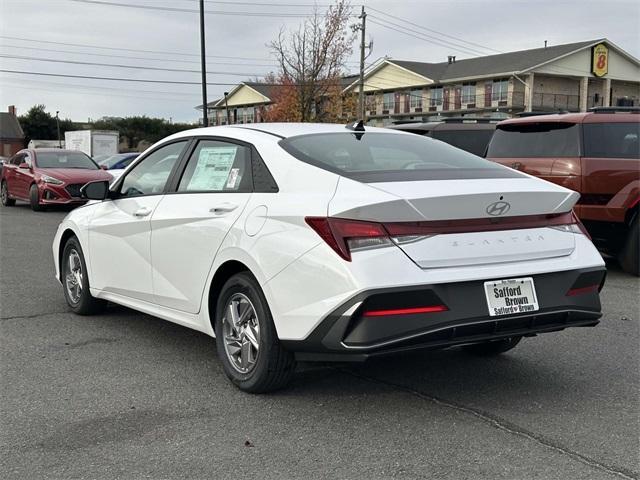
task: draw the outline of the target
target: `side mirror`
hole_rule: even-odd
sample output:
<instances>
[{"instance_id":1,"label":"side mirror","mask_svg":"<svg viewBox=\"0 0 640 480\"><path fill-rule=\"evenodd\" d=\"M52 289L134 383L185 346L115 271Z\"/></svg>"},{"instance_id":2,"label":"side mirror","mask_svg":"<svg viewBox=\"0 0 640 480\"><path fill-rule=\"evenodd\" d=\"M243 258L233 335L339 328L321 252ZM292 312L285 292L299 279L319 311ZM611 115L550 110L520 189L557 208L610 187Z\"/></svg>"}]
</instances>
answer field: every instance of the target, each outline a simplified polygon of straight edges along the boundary
<instances>
[{"instance_id":1,"label":"side mirror","mask_svg":"<svg viewBox=\"0 0 640 480\"><path fill-rule=\"evenodd\" d=\"M85 184L80 190L81 198L92 200L104 200L108 197L109 191L109 181L95 181Z\"/></svg>"},{"instance_id":2,"label":"side mirror","mask_svg":"<svg viewBox=\"0 0 640 480\"><path fill-rule=\"evenodd\" d=\"M31 167L29 163L25 162L21 162L18 167L18 168L23 169L31 169Z\"/></svg>"},{"instance_id":3,"label":"side mirror","mask_svg":"<svg viewBox=\"0 0 640 480\"><path fill-rule=\"evenodd\" d=\"M99 167L103 170L108 170L108 167L105 165L99 165Z\"/></svg>"}]
</instances>

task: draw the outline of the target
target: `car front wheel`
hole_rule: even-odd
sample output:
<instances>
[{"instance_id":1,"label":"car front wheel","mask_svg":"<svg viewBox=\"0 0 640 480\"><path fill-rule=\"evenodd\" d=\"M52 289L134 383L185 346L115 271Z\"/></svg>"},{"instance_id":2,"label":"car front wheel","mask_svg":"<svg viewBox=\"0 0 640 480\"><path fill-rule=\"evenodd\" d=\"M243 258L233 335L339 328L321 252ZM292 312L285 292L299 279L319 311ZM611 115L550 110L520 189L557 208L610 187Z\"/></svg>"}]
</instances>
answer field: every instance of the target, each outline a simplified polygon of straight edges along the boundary
<instances>
[{"instance_id":1,"label":"car front wheel","mask_svg":"<svg viewBox=\"0 0 640 480\"><path fill-rule=\"evenodd\" d=\"M15 200L10 198L9 196L8 187L6 180L3 180L0 187L0 191L1 201L3 206L14 206L15 204Z\"/></svg>"},{"instance_id":2,"label":"car front wheel","mask_svg":"<svg viewBox=\"0 0 640 480\"><path fill-rule=\"evenodd\" d=\"M220 293L216 310L215 327L217 351L226 374L231 381L242 390L251 393L266 393L282 388L291 380L295 367L295 361L292 353L285 350L280 344L269 308L263 293L256 280L248 273L239 273L230 278L223 287Z\"/></svg>"},{"instance_id":3,"label":"car front wheel","mask_svg":"<svg viewBox=\"0 0 640 480\"><path fill-rule=\"evenodd\" d=\"M94 298L90 293L86 264L83 253L77 238L73 237L67 241L62 254L60 269L65 298L67 303L73 312L82 315L88 315L96 313L102 309L105 303L104 301Z\"/></svg>"},{"instance_id":4,"label":"car front wheel","mask_svg":"<svg viewBox=\"0 0 640 480\"><path fill-rule=\"evenodd\" d=\"M634 275L639 276L640 274L640 251L639 228L639 222L637 217L631 225L624 245L618 256L619 263L623 270Z\"/></svg>"},{"instance_id":5,"label":"car front wheel","mask_svg":"<svg viewBox=\"0 0 640 480\"><path fill-rule=\"evenodd\" d=\"M32 210L35 211L40 211L44 210L44 208L40 203L40 197L39 193L38 188L34 183L30 188L30 205Z\"/></svg>"}]
</instances>

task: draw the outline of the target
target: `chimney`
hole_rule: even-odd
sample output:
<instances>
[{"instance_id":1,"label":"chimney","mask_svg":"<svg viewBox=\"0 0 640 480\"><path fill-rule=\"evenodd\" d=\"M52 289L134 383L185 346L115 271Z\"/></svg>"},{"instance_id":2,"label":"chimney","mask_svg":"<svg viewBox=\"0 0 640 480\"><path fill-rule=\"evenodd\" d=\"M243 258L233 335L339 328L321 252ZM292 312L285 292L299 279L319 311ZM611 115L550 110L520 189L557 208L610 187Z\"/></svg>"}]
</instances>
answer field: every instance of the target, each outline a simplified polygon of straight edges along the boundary
<instances>
[{"instance_id":1,"label":"chimney","mask_svg":"<svg viewBox=\"0 0 640 480\"><path fill-rule=\"evenodd\" d=\"M452 64L455 63L456 60L456 56L449 55L448 58L448 64Z\"/></svg>"},{"instance_id":2,"label":"chimney","mask_svg":"<svg viewBox=\"0 0 640 480\"><path fill-rule=\"evenodd\" d=\"M16 109L15 105L11 105L9 106L8 107L8 113L14 116L16 116Z\"/></svg>"}]
</instances>

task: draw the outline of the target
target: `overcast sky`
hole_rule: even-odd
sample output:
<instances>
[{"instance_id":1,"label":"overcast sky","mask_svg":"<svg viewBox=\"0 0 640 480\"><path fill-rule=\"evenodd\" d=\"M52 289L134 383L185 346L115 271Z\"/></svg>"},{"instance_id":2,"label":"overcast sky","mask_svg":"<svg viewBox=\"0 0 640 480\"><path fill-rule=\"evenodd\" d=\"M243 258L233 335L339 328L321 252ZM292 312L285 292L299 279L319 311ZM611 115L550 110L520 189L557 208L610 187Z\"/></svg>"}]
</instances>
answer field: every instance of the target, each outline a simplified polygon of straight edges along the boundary
<instances>
[{"instance_id":1,"label":"overcast sky","mask_svg":"<svg viewBox=\"0 0 640 480\"><path fill-rule=\"evenodd\" d=\"M198 0L0 0L0 69L55 74L172 81L199 82L199 33L198 14L187 11L170 11L129 7L125 5L164 7L185 10L197 10ZM552 45L606 37L636 57L640 57L640 1L634 0L365 0L369 16L367 31L375 43L369 62L386 55L398 59L432 62L444 61L450 53L462 58L507 51L541 47L546 39ZM0 109L15 103L20 114L35 104L45 104L52 113L59 109L61 117L81 121L108 116L148 115L189 122L195 122L199 115L194 106L200 104L200 86L194 85L160 84L32 75L0 72ZM275 63L266 44L275 37L282 25L294 29L313 10L314 0L242 0L206 1L206 25L209 83L234 83L275 70ZM152 68L190 70L194 72L176 72L42 61L47 60L141 66ZM213 85L208 88L210 101L232 86ZM413 35L424 34L421 39L378 25L374 21ZM355 71L357 58L356 45L349 66ZM359 10L362 0L353 0L354 10ZM228 15L232 11L252 14ZM317 4L326 5L330 1L320 0ZM97 5L105 1L112 5Z\"/></svg>"}]
</instances>

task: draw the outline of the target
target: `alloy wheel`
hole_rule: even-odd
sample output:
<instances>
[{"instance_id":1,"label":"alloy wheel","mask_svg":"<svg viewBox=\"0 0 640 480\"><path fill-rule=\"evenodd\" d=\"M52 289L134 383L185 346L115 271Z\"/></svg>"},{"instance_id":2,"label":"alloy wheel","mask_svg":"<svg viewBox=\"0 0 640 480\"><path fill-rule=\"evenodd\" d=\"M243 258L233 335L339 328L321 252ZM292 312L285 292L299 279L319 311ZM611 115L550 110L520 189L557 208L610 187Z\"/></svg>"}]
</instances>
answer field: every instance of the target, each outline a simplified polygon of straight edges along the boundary
<instances>
[{"instance_id":1,"label":"alloy wheel","mask_svg":"<svg viewBox=\"0 0 640 480\"><path fill-rule=\"evenodd\" d=\"M254 368L258 359L260 339L260 328L256 310L248 297L240 293L235 293L229 299L225 308L222 321L225 352L233 368L239 372L245 374L251 372Z\"/></svg>"},{"instance_id":2,"label":"alloy wheel","mask_svg":"<svg viewBox=\"0 0 640 480\"><path fill-rule=\"evenodd\" d=\"M1 197L2 203L6 205L9 198L8 195L8 191L6 182L2 182L1 189Z\"/></svg>"},{"instance_id":3,"label":"alloy wheel","mask_svg":"<svg viewBox=\"0 0 640 480\"><path fill-rule=\"evenodd\" d=\"M69 298L73 304L77 304L80 301L82 293L82 288L83 276L82 263L79 255L76 249L71 249L67 258L68 264L65 280L65 285Z\"/></svg>"}]
</instances>

